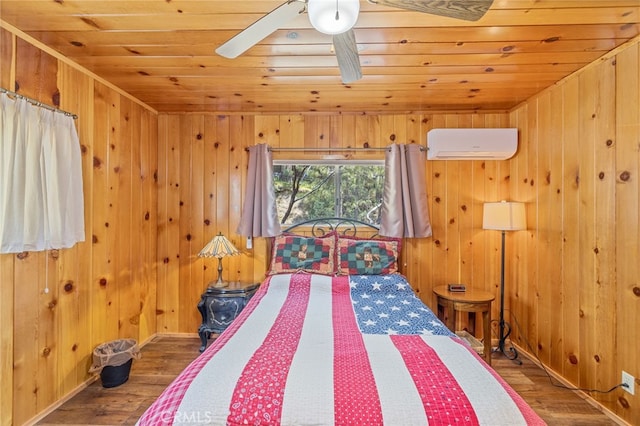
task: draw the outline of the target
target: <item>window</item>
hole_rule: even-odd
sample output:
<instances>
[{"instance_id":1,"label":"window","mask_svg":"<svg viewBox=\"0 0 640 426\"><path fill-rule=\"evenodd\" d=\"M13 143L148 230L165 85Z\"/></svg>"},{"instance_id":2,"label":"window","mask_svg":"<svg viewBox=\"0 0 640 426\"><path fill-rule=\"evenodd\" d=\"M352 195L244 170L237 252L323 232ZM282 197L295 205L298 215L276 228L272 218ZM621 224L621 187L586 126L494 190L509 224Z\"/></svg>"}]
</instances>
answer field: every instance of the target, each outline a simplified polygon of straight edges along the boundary
<instances>
[{"instance_id":1,"label":"window","mask_svg":"<svg viewBox=\"0 0 640 426\"><path fill-rule=\"evenodd\" d=\"M288 225L311 219L326 217L337 217L354 219L373 224L379 224L384 182L384 162L332 163L299 163L274 161L274 182L278 214L281 223Z\"/></svg>"}]
</instances>

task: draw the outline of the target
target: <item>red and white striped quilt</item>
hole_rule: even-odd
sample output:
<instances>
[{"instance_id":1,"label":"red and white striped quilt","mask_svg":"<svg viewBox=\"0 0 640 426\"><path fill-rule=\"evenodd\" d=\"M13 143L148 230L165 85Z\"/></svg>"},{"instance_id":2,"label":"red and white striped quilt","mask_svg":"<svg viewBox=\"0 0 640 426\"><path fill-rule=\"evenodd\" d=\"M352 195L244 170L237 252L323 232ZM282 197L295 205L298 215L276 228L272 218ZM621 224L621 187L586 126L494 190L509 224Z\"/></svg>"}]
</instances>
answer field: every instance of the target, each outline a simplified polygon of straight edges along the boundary
<instances>
[{"instance_id":1,"label":"red and white striped quilt","mask_svg":"<svg viewBox=\"0 0 640 426\"><path fill-rule=\"evenodd\" d=\"M524 401L474 352L457 337L439 335L365 334L360 331L352 303L348 276L335 277L307 274L287 274L270 276L235 321L207 350L179 375L138 421L139 425L201 424L222 425L392 425L540 425L544 423Z\"/></svg>"}]
</instances>

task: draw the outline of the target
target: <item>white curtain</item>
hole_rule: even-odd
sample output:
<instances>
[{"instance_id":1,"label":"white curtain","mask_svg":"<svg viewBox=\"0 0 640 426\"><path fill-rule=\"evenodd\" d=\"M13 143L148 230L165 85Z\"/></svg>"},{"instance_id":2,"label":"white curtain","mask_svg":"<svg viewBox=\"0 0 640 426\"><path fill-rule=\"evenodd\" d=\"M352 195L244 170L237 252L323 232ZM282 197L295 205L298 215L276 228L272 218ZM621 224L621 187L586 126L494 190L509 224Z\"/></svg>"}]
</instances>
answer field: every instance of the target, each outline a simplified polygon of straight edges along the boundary
<instances>
[{"instance_id":1,"label":"white curtain","mask_svg":"<svg viewBox=\"0 0 640 426\"><path fill-rule=\"evenodd\" d=\"M237 230L238 234L245 236L262 237L271 237L281 234L281 229L277 215L276 198L273 180L273 165L271 153L266 143L249 147L249 162L246 189L241 220Z\"/></svg>"},{"instance_id":2,"label":"white curtain","mask_svg":"<svg viewBox=\"0 0 640 426\"><path fill-rule=\"evenodd\" d=\"M386 149L385 158L385 178L381 216L380 235L394 237L406 237L411 238L428 237L432 235L427 203L426 180L426 152L421 145L413 144L393 144Z\"/></svg>"},{"instance_id":3,"label":"white curtain","mask_svg":"<svg viewBox=\"0 0 640 426\"><path fill-rule=\"evenodd\" d=\"M2 92L0 101L0 253L13 253L72 247L76 242L84 241L84 211L80 145L73 118L64 114L35 106L22 98L12 99Z\"/></svg>"}]
</instances>

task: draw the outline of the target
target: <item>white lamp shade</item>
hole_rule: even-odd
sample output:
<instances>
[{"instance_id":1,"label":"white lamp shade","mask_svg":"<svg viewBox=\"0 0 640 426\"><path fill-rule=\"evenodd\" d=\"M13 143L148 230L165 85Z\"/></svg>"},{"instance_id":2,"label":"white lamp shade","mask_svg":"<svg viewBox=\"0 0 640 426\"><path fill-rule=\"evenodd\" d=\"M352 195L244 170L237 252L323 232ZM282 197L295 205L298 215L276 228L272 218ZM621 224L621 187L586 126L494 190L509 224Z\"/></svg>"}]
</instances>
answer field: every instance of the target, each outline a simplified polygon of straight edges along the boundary
<instances>
[{"instance_id":1,"label":"white lamp shade","mask_svg":"<svg viewBox=\"0 0 640 426\"><path fill-rule=\"evenodd\" d=\"M308 6L307 10L311 24L315 29L323 33L331 35L344 33L353 27L357 21L359 10L359 0L308 0Z\"/></svg>"},{"instance_id":2,"label":"white lamp shade","mask_svg":"<svg viewBox=\"0 0 640 426\"><path fill-rule=\"evenodd\" d=\"M483 210L483 229L492 230L502 230L509 231L522 230L526 229L525 204L520 202L510 202L503 201L497 202L484 203Z\"/></svg>"}]
</instances>

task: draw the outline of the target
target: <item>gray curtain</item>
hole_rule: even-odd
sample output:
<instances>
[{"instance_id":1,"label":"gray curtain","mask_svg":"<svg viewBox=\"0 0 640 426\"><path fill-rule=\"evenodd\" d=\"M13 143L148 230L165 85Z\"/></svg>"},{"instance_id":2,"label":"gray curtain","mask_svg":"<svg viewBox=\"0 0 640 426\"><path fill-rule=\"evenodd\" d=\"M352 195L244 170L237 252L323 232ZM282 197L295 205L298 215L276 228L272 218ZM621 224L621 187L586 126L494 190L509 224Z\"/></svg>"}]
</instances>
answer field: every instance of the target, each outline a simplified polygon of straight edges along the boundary
<instances>
[{"instance_id":1,"label":"gray curtain","mask_svg":"<svg viewBox=\"0 0 640 426\"><path fill-rule=\"evenodd\" d=\"M411 238L428 237L432 235L432 231L428 214L426 184L426 150L421 145L413 144L404 145L400 144L393 144L387 148L385 158L385 178L381 216L380 235L394 237L407 237Z\"/></svg>"},{"instance_id":2,"label":"gray curtain","mask_svg":"<svg viewBox=\"0 0 640 426\"><path fill-rule=\"evenodd\" d=\"M277 215L275 189L273 183L273 166L271 153L266 143L249 147L249 163L245 196L241 220L237 229L237 233L244 236L261 237L272 237L280 234L281 230Z\"/></svg>"}]
</instances>

